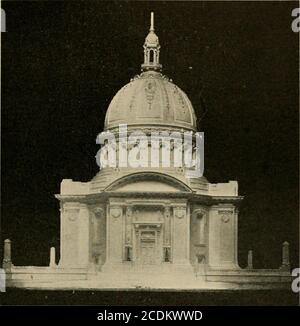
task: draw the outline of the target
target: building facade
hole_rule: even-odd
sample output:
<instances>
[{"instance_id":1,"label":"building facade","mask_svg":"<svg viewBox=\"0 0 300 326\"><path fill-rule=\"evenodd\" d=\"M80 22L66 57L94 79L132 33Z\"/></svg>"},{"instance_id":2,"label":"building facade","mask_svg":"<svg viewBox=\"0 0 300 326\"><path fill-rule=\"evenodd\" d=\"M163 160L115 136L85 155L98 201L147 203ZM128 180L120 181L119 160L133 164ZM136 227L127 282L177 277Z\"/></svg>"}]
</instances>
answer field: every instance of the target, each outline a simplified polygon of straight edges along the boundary
<instances>
[{"instance_id":1,"label":"building facade","mask_svg":"<svg viewBox=\"0 0 300 326\"><path fill-rule=\"evenodd\" d=\"M62 180L60 194L55 195L60 204L61 241L59 262L55 258L55 250L51 248L50 267L18 267L11 264L10 249L10 241L6 242L4 263L10 284L14 286L102 288L113 287L127 287L145 286L155 288L212 288L216 287L231 288L242 283L250 285L254 283L284 286L289 282L288 244L284 244L283 255L283 265L277 270L254 270L252 264L252 252L249 253L247 269L241 269L238 264L238 210L242 197L238 195L238 184L236 180L225 183L211 184L204 176L190 177L186 168L175 163L176 140L170 143L170 161L163 154L162 138L175 137L184 138L184 133L197 133L197 119L192 104L185 93L161 72L159 39L154 30L154 18L152 13L150 30L144 42L144 61L141 67L141 73L119 90L110 103L106 114L104 130L115 136L116 166L102 167L94 178L88 182L79 182L67 179ZM136 147L140 150L139 155L144 155L148 164L140 166L129 166L127 160L130 151ZM140 132L149 137L156 135L158 140L154 143L147 143L142 149L129 137ZM120 133L120 126L126 126L126 132ZM191 155L195 158L196 145ZM155 165L151 164L156 154ZM195 138L191 142L195 146ZM124 156L118 155L123 151Z\"/></svg>"}]
</instances>

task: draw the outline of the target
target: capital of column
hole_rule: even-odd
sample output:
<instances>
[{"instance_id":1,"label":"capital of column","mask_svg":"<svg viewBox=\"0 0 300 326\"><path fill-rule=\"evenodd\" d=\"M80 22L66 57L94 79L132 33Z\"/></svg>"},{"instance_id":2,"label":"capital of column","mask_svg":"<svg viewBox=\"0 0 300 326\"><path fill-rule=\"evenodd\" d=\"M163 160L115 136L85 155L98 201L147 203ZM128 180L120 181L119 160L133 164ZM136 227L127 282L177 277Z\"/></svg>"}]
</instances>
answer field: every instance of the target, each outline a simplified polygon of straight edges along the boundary
<instances>
[{"instance_id":1,"label":"capital of column","mask_svg":"<svg viewBox=\"0 0 300 326\"><path fill-rule=\"evenodd\" d=\"M164 209L164 213L165 217L170 217L171 211L170 206L165 206Z\"/></svg>"},{"instance_id":2,"label":"capital of column","mask_svg":"<svg viewBox=\"0 0 300 326\"><path fill-rule=\"evenodd\" d=\"M126 216L132 216L133 210L131 206L126 206Z\"/></svg>"},{"instance_id":3,"label":"capital of column","mask_svg":"<svg viewBox=\"0 0 300 326\"><path fill-rule=\"evenodd\" d=\"M92 211L95 215L95 217L100 218L104 215L104 210L100 207L95 207Z\"/></svg>"}]
</instances>

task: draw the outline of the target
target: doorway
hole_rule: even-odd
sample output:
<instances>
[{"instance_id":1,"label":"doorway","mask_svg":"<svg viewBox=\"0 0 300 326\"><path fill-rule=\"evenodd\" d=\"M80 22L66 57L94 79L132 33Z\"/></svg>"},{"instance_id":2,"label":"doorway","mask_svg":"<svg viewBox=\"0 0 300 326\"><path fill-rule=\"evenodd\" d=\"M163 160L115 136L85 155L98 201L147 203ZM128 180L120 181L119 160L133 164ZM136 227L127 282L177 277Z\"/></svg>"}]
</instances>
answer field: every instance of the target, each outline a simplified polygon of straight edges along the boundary
<instances>
[{"instance_id":1,"label":"doorway","mask_svg":"<svg viewBox=\"0 0 300 326\"><path fill-rule=\"evenodd\" d=\"M140 262L144 265L151 265L156 263L157 259L156 236L156 232L154 231L141 231L140 236Z\"/></svg>"}]
</instances>

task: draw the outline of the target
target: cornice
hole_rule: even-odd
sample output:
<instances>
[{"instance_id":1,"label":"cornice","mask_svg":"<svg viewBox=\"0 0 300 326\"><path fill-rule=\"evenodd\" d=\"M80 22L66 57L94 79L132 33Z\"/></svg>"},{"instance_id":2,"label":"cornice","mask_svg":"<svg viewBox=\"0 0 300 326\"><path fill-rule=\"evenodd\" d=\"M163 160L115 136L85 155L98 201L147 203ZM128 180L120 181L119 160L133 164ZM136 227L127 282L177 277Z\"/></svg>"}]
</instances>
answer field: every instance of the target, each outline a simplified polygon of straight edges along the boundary
<instances>
[{"instance_id":1,"label":"cornice","mask_svg":"<svg viewBox=\"0 0 300 326\"><path fill-rule=\"evenodd\" d=\"M145 199L154 198L184 198L192 203L203 204L210 206L220 204L220 203L225 204L233 204L236 206L240 204L244 197L242 196L215 196L203 195L194 193L186 192L128 192L124 192L104 191L104 192L82 195L62 195L58 194L54 196L60 201L63 202L75 202L86 203L105 202L109 198L113 197L122 198L147 198Z\"/></svg>"}]
</instances>

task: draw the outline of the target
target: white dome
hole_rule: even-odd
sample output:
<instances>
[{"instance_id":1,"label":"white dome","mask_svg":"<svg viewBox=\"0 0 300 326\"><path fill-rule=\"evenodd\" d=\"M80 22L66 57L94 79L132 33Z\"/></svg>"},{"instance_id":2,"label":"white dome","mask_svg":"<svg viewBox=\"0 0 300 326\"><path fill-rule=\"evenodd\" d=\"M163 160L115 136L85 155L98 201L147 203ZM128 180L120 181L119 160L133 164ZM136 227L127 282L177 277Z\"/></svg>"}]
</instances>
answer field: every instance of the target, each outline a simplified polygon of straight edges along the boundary
<instances>
[{"instance_id":1,"label":"white dome","mask_svg":"<svg viewBox=\"0 0 300 326\"><path fill-rule=\"evenodd\" d=\"M129 126L160 126L192 130L196 131L196 118L194 110L190 101L185 93L168 79L159 72L151 71L147 71L136 77L129 83L119 90L112 100L107 111L105 121L105 130L117 127L121 124L126 124Z\"/></svg>"}]
</instances>

